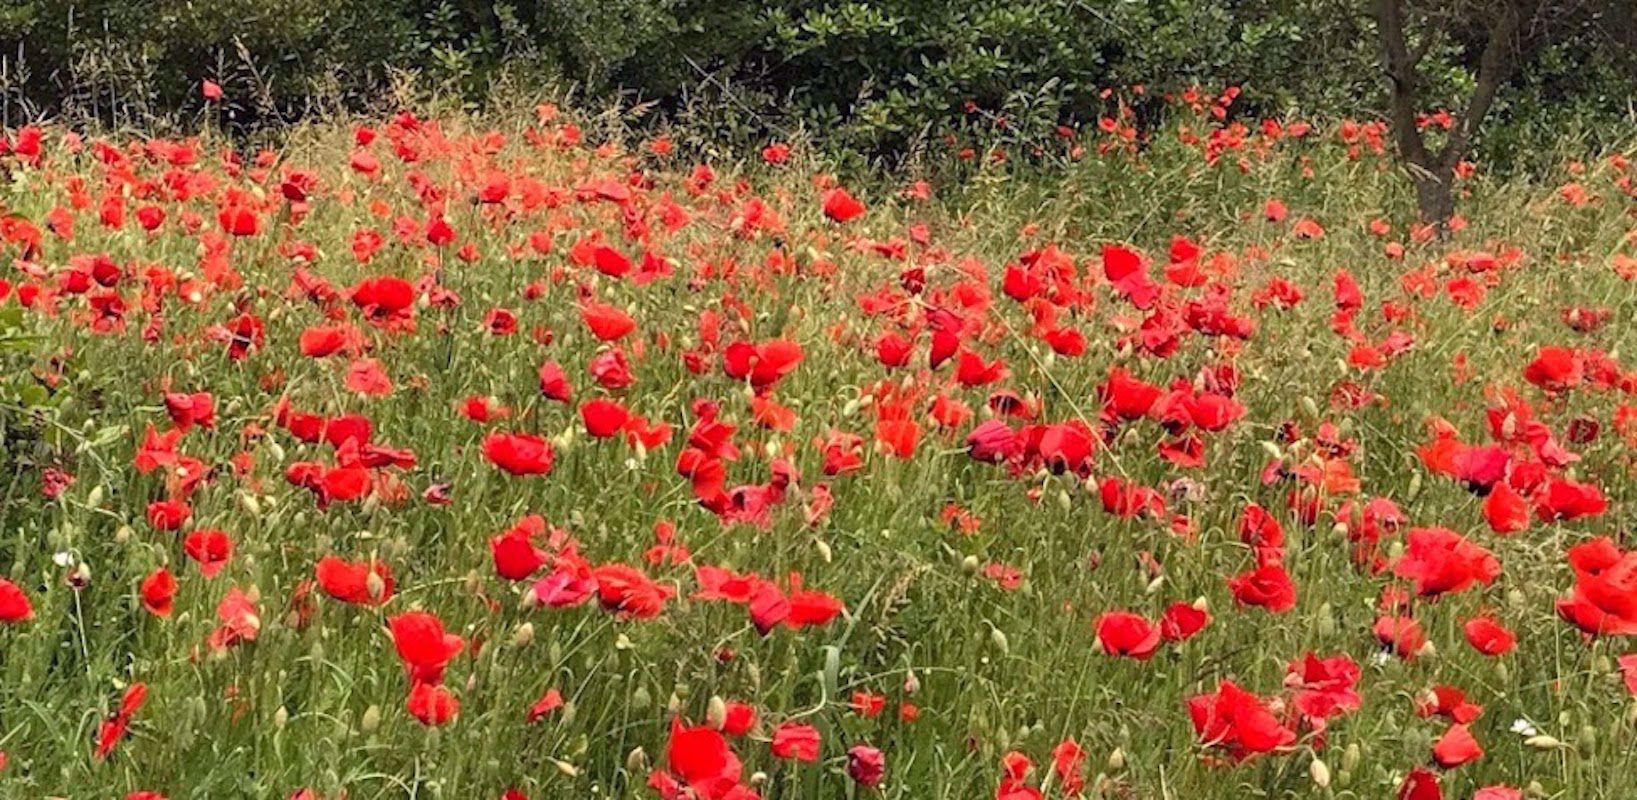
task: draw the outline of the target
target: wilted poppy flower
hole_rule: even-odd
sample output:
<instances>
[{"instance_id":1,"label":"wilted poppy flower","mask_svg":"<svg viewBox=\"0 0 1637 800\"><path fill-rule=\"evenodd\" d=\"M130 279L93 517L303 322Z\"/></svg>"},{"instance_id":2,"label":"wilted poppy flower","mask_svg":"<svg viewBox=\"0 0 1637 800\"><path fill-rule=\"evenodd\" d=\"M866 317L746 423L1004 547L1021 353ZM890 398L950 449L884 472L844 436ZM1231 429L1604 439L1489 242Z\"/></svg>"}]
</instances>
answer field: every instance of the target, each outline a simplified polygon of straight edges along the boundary
<instances>
[{"instance_id":1,"label":"wilted poppy flower","mask_svg":"<svg viewBox=\"0 0 1637 800\"><path fill-rule=\"evenodd\" d=\"M885 773L885 760L881 751L868 745L860 744L849 749L848 754L847 771L850 778L856 783L866 788L874 788L880 785Z\"/></svg>"}]
</instances>

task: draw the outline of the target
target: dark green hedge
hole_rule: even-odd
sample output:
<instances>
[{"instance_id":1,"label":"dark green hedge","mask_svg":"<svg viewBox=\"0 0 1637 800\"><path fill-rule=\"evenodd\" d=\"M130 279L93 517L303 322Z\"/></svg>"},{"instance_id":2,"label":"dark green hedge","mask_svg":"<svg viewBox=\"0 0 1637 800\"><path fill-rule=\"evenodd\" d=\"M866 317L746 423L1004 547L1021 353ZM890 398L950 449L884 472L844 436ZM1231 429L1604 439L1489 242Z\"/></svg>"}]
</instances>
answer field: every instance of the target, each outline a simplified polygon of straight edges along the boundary
<instances>
[{"instance_id":1,"label":"dark green hedge","mask_svg":"<svg viewBox=\"0 0 1637 800\"><path fill-rule=\"evenodd\" d=\"M387 95L399 70L415 74L417 88L478 101L498 75L637 101L653 100L717 134L758 137L797 126L856 152L893 154L959 126L1004 120L1007 136L1042 137L1062 122L1090 122L1106 110L1100 89L1142 83L1161 91L1198 83L1214 90L1233 83L1245 89L1239 108L1249 114L1370 114L1381 106L1372 27L1365 0L781 0L757 3L738 0L343 0L194 0L10 0L0 7L0 82L8 123L38 112L88 116L115 123L200 113L199 82L210 77L226 87L235 124L251 125L296 118L331 103L353 107ZM1534 64L1500 108L1504 124L1491 137L1490 152L1521 149L1583 121L1595 123L1626 113L1636 73L1607 32L1630 32L1631 19L1615 19L1553 48ZM1469 55L1457 38L1431 56L1446 72L1449 93L1459 92Z\"/></svg>"}]
</instances>

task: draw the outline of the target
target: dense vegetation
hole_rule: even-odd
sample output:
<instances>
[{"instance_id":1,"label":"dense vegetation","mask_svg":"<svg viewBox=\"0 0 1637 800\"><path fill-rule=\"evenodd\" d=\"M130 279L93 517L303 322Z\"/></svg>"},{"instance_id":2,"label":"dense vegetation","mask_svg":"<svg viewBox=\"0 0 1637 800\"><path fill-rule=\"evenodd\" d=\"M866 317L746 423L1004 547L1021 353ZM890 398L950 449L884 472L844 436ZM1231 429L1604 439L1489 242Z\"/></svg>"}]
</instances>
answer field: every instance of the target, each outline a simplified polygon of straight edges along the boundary
<instances>
[{"instance_id":1,"label":"dense vegetation","mask_svg":"<svg viewBox=\"0 0 1637 800\"><path fill-rule=\"evenodd\" d=\"M1637 774L1637 552L1626 528L1637 427L1637 353L1632 153L1561 161L1545 182L1461 172L1462 209L1445 233L1418 221L1379 124L1223 124L1205 104L1137 142L1123 129L1085 132L1037 155L1063 165L1044 179L1018 148L985 150L963 176L842 184L800 143L699 161L666 138L620 139L549 105L492 120L393 118L300 128L277 150L243 153L219 138L95 137L33 127L7 137L0 228L0 720L0 796L163 798L660 798L664 800L1166 798L1625 799Z\"/></svg>"},{"instance_id":2,"label":"dense vegetation","mask_svg":"<svg viewBox=\"0 0 1637 800\"><path fill-rule=\"evenodd\" d=\"M1150 98L1196 85L1242 87L1241 114L1366 117L1385 114L1387 106L1375 30L1367 0L1046 0L750 2L746 0L589 0L485 2L413 0L168 2L164 0L15 0L0 10L0 43L8 124L37 111L96 118L106 123L197 122L201 81L221 83L228 99L221 120L243 125L283 121L323 108L366 106L406 85L478 102L505 76L508 88L548 83L599 100L618 95L627 104L652 101L688 120L701 141L759 141L800 128L847 150L894 156L963 129L1003 126L1008 136L1021 141L1048 140L1059 123L1091 124L1113 111L1103 90L1147 84ZM1565 135L1602 136L1628 112L1637 32L1630 3L1596 4L1577 0L1542 17L1576 22L1541 46L1497 103L1498 125L1487 136L1487 157L1504 162ZM1427 112L1455 105L1472 82L1493 0L1472 0L1476 4L1427 47ZM1157 113L1158 103L1133 99L1141 112Z\"/></svg>"}]
</instances>

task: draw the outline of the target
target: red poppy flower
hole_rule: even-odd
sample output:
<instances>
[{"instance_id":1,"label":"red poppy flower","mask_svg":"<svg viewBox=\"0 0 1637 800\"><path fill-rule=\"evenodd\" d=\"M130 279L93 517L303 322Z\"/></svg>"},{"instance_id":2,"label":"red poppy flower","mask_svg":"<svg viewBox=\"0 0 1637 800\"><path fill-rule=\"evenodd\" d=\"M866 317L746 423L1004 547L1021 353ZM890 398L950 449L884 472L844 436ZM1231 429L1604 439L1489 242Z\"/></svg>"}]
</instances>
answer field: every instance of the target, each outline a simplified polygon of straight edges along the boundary
<instances>
[{"instance_id":1,"label":"red poppy flower","mask_svg":"<svg viewBox=\"0 0 1637 800\"><path fill-rule=\"evenodd\" d=\"M442 621L434 614L423 611L412 611L392 617L388 623L397 654L403 662L413 681L420 683L437 683L441 681L446 666L466 645L460 636L445 632Z\"/></svg>"},{"instance_id":2,"label":"red poppy flower","mask_svg":"<svg viewBox=\"0 0 1637 800\"><path fill-rule=\"evenodd\" d=\"M138 588L143 607L156 616L167 617L172 614L174 597L178 586L176 579L165 567L160 567L146 577Z\"/></svg>"},{"instance_id":3,"label":"red poppy flower","mask_svg":"<svg viewBox=\"0 0 1637 800\"><path fill-rule=\"evenodd\" d=\"M22 589L7 579L0 578L0 622L15 623L26 621L33 618L34 613L32 604Z\"/></svg>"},{"instance_id":4,"label":"red poppy flower","mask_svg":"<svg viewBox=\"0 0 1637 800\"><path fill-rule=\"evenodd\" d=\"M374 559L366 561L350 562L335 556L326 556L319 560L315 569L315 577L321 589L331 597L345 603L368 606L382 605L392 598L394 591L394 581L390 570L384 562Z\"/></svg>"},{"instance_id":5,"label":"red poppy flower","mask_svg":"<svg viewBox=\"0 0 1637 800\"><path fill-rule=\"evenodd\" d=\"M1105 613L1098 618L1095 625L1100 647L1109 655L1130 657L1143 662L1152 657L1162 639L1160 629L1138 614L1122 611Z\"/></svg>"},{"instance_id":6,"label":"red poppy flower","mask_svg":"<svg viewBox=\"0 0 1637 800\"><path fill-rule=\"evenodd\" d=\"M199 529L187 535L183 542L184 553L200 565L201 573L206 578L216 577L232 557L233 543L225 532L213 529Z\"/></svg>"},{"instance_id":7,"label":"red poppy flower","mask_svg":"<svg viewBox=\"0 0 1637 800\"><path fill-rule=\"evenodd\" d=\"M1288 747L1296 741L1296 734L1282 725L1264 701L1229 681L1223 680L1215 694L1195 696L1187 701L1188 709L1197 737L1207 746L1224 748L1233 758L1240 759Z\"/></svg>"},{"instance_id":8,"label":"red poppy flower","mask_svg":"<svg viewBox=\"0 0 1637 800\"><path fill-rule=\"evenodd\" d=\"M551 472L554 460L553 449L548 442L537 436L526 434L512 434L494 433L484 438L482 448L485 458L501 469L514 476L546 475Z\"/></svg>"},{"instance_id":9,"label":"red poppy flower","mask_svg":"<svg viewBox=\"0 0 1637 800\"><path fill-rule=\"evenodd\" d=\"M424 725L431 727L441 726L452 720L459 711L459 701L448 688L442 685L417 682L412 688L406 702L406 707L410 714Z\"/></svg>"}]
</instances>

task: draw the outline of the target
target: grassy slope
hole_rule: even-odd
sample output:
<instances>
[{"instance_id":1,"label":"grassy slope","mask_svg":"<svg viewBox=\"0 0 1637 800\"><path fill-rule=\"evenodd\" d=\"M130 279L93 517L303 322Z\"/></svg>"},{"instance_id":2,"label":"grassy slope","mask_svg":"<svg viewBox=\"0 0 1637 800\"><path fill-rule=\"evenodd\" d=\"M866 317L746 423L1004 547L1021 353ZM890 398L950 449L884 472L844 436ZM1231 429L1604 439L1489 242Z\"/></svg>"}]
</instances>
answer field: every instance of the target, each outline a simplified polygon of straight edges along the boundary
<instances>
[{"instance_id":1,"label":"grassy slope","mask_svg":"<svg viewBox=\"0 0 1637 800\"><path fill-rule=\"evenodd\" d=\"M1446 779L1451 797L1488 783L1539 784L1561 798L1619 797L1633 779L1631 701L1611 671L1622 640L1588 643L1554 616L1551 601L1571 584L1563 549L1590 534L1619 530L1630 501L1625 448L1608 424L1619 395L1581 391L1539 412L1553 428L1588 413L1606 428L1572 471L1599 480L1613 503L1606 518L1498 538L1484 530L1476 499L1414 460L1426 416L1440 414L1480 441L1487 383L1522 388L1521 368L1539 344L1565 343L1630 353L1634 291L1609 268L1631 230L1630 206L1605 163L1576 178L1602 199L1571 208L1547 185L1474 183L1465 228L1449 245L1410 243L1402 261L1383 256L1384 241L1404 241L1403 192L1378 156L1349 159L1330 135L1211 166L1167 132L1143 157L1091 156L1057 174L1026 179L995 165L922 205L861 189L872 210L842 231L822 221L810 163L742 175L785 221L784 247L800 265L834 262L833 278L759 275L773 238L731 236L732 204L687 196L688 163L637 157L662 191L689 206L695 223L655 247L678 262L679 277L640 289L580 272L531 303L520 290L560 266L578 231L558 231L552 256L506 257L549 211L497 226L457 199L448 218L484 257L470 266L451 260L446 281L466 300L456 312L420 308L417 336L370 335L397 388L389 398L363 400L341 387L347 362L301 359L294 340L323 316L310 304L283 298L292 271L276 240L303 239L324 253L314 270L343 287L366 273L423 274L425 253L391 245L366 269L347 253L354 229L425 215L382 145L385 180L372 185L347 172L348 130L327 129L296 139L280 162L315 170L323 187L309 217L287 234L270 216L266 234L232 244L245 290L213 292L196 308L170 303L163 342L141 345L142 311L122 336L93 336L76 322L77 300L56 320L29 318L55 347L73 348L51 426L11 459L64 462L79 479L59 503L41 501L30 472L9 489L0 556L35 601L35 620L0 631L0 791L9 796L106 797L145 787L176 797L275 797L308 785L327 797L492 797L511 784L540 797L650 796L631 750L661 762L670 707L701 720L713 695L753 701L772 722L800 715L826 734L823 766L780 765L755 741L736 745L767 797L862 796L841 773L846 747L865 740L887 753L889 798L968 798L992 794L1007 749L1029 753L1043 776L1054 744L1071 735L1089 752L1088 777L1105 772L1138 797L1328 796L1311 784L1307 749L1230 769L1202 761L1183 702L1227 675L1262 695L1278 693L1287 663L1308 651L1351 654L1364 665L1364 709L1334 722L1321 755L1339 777L1328 797L1385 797L1445 726L1415 716L1410 698L1436 682L1460 685L1487 711L1473 728L1489 755ZM1189 544L1156 522L1115 519L1069 477L1008 474L965 458L957 433L928 432L910 461L868 452L864 471L830 481L837 500L829 522L809 529L797 501L775 513L772 529L725 528L697 505L672 469L678 443L649 454L576 436L548 478L508 478L478 456L483 427L457 417L456 399L492 394L516 411L497 427L559 436L580 426L574 411L539 399L534 371L546 357L561 362L584 397L593 391L584 365L599 348L576 319L574 279L634 313L644 339L665 332L679 347L637 358L632 409L687 429L693 397L715 398L746 431L734 482L765 481L767 447L789 446L808 486L823 479L813 438L835 428L870 436L873 418L858 389L884 376L865 345L882 328L857 312L856 295L894 281L899 265L847 245L848 236L897 237L922 220L950 259L929 269L933 286L948 286L967 257L987 269L996 333L979 348L1010 365L1008 387L1040 397L1050 421L1097 413L1096 386L1116 359L1159 384L1226 357L1242 370L1247 419L1209 440L1207 469L1184 473L1155 458L1156 426L1137 424L1097 466L1154 485L1185 473L1203 486L1203 500L1182 505L1200 531ZM1257 481L1274 425L1288 417L1313 427L1303 397L1361 445L1353 464L1366 496L1394 498L1415 523L1470 532L1506 565L1495 585L1416 608L1438 654L1413 661L1374 658L1374 601L1386 579L1359 574L1329 521L1307 530L1284 514L1299 602L1288 615L1236 610L1223 580L1251 563L1233 525L1245 500L1282 508L1284 494ZM1270 275L1289 277L1309 295L1294 311L1257 313L1257 335L1236 352L1196 336L1165 362L1117 352L1115 327L1134 313L1105 294L1076 321L1092 343L1086 356L1069 360L1022 336L1028 315L999 291L1000 267L1025 250L1055 242L1095 271L1100 243L1129 240L1160 260L1173 233L1239 258L1237 310ZM690 569L649 568L684 591L657 621L623 622L593 607L564 611L520 610L522 588L493 577L486 540L532 511L572 530L591 559L639 562L657 519L674 519L695 560L776 576L794 570L847 603L848 617L822 629L759 638L737 606L689 602ZM412 496L436 480L455 487L452 506L348 504L321 511L280 473L293 460L329 457L278 432L245 444L281 392L303 410L368 412L382 441L415 449ZM160 384L216 394L218 429L188 434L182 449L213 464L248 448L258 465L250 477L219 476L198 491L193 525L229 530L238 550L223 576L205 581L175 542L141 520L162 485L129 467L143 428L164 423ZM1458 248L1524 251L1472 313L1440 296L1413 302L1413 351L1364 375L1342 363L1350 346L1328 330L1332 272L1348 267L1366 291L1360 327L1382 336L1379 302L1402 300L1399 275ZM768 436L749 425L746 392L716 370L690 376L675 353L727 291L756 311L736 325L758 340L782 334L804 345L807 359L775 394L801 416L795 432ZM485 647L455 659L448 681L463 702L457 722L429 731L402 710L408 684L383 627L385 617L418 605ZM1140 663L1099 653L1090 620L1115 607L1157 614L1169 601L1207 598L1216 620L1201 636ZM399 595L379 612L318 599L313 623L298 631L286 621L292 591L327 553L381 557L394 568ZM196 271L199 240L177 228L177 206L160 235L98 229L94 208L81 214L73 243L47 241L42 263L59 270L75 252ZM625 173L627 156L531 149L514 130L494 163L561 185ZM39 221L92 162L55 153L50 172L18 170L0 198L10 212ZM264 624L258 641L213 655L203 643L229 585L258 591ZM151 687L131 736L105 764L89 758L95 727L132 679ZM199 333L229 318L235 300L266 319L266 347L233 363ZM1460 641L1460 623L1491 607L1521 636L1514 655L1484 659ZM154 619L137 604L136 583L163 562L181 579L174 618ZM1325 395L1341 379L1361 380L1389 400L1356 412L1329 408ZM569 204L555 214L617 237L621 222L610 204ZM1569 331L1558 312L1576 305L1609 307L1617 322L1587 336ZM523 713L548 685L562 688L572 713L530 727ZM519 310L523 333L495 338L479 331L484 311L498 305ZM1574 746L1536 752L1507 727L1522 717ZM844 709L854 689L888 695L887 714L864 721ZM686 285L699 262L741 264L739 281ZM970 567L995 562L1020 569L1022 587L1004 592ZM960 535L938 517L954 501L983 521L976 535ZM920 721L891 721L913 668ZM71 592L59 551L90 566L91 587ZM460 179L452 157L414 165L447 187ZM1328 230L1317 242L1293 238L1291 222L1308 216ZM1261 219L1269 197L1292 209L1284 224ZM1165 564L1161 583L1138 566L1143 551ZM716 163L718 188L741 178L738 165ZM1465 354L1474 379L1452 380L1454 355ZM213 228L215 194L192 204ZM549 347L527 335L536 324L557 332ZM1396 224L1387 238L1366 230L1377 216ZM987 389L953 392L979 408ZM208 152L197 171L221 175ZM949 368L921 383L943 387Z\"/></svg>"}]
</instances>

